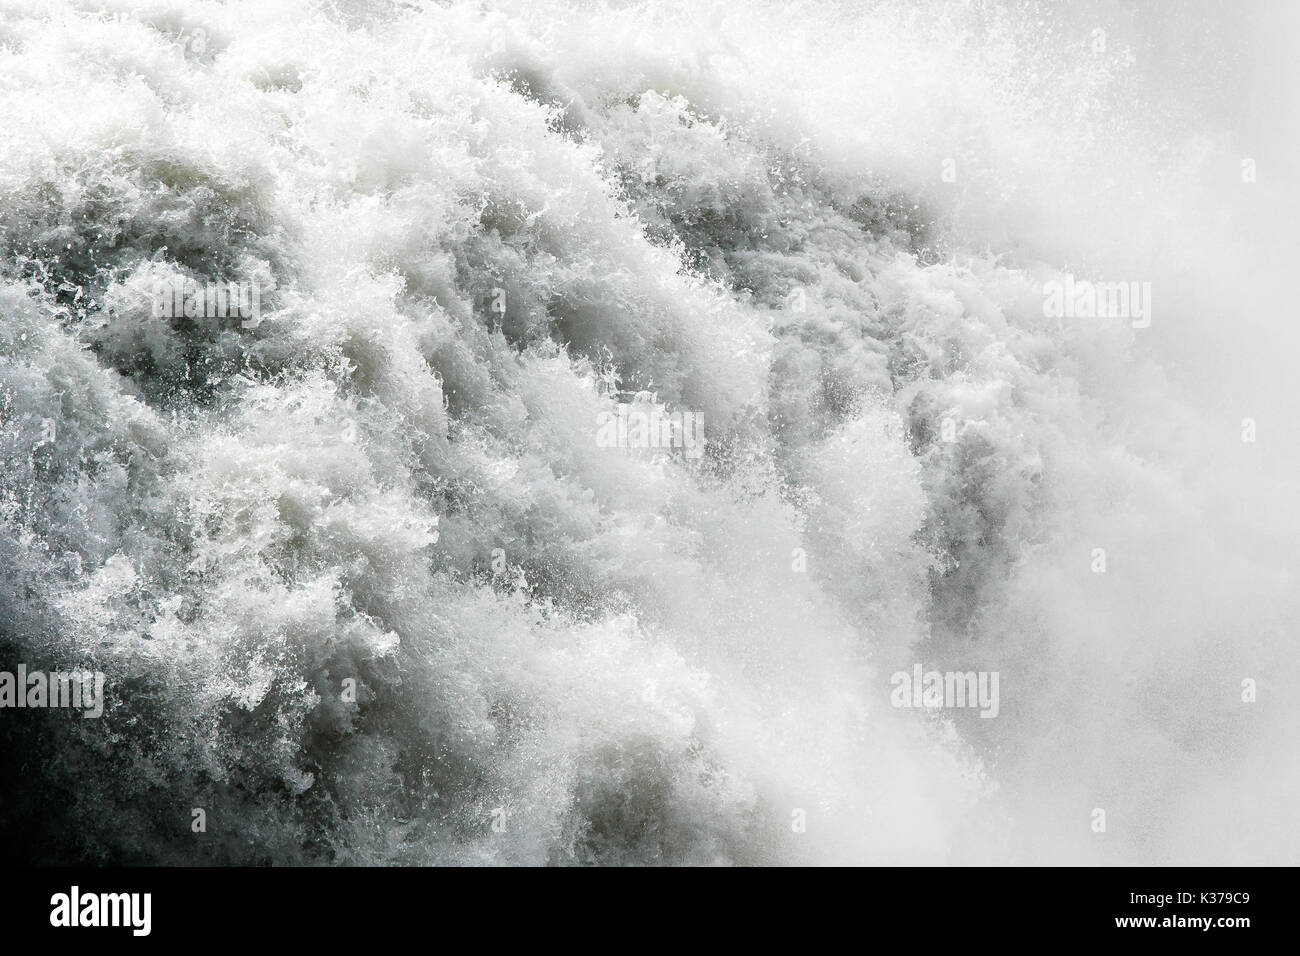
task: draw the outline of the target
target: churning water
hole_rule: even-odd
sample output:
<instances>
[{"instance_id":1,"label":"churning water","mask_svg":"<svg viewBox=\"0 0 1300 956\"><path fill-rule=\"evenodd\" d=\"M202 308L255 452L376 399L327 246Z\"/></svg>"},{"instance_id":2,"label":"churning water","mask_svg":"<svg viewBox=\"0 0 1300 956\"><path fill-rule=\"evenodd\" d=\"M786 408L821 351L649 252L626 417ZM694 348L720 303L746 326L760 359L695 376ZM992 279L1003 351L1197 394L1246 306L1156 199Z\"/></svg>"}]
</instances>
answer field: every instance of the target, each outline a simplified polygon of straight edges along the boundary
<instances>
[{"instance_id":1,"label":"churning water","mask_svg":"<svg viewBox=\"0 0 1300 956\"><path fill-rule=\"evenodd\" d=\"M1246 68L1284 62L1279 6L1232 14L1208 4L861 3L375 3L2 0L0 41L0 669L102 671L106 704L97 720L62 709L0 711L0 828L20 858L40 862L661 863L1296 862L1297 460L1289 269L1293 104ZM997 674L994 707L901 706L897 679L916 670Z\"/></svg>"}]
</instances>

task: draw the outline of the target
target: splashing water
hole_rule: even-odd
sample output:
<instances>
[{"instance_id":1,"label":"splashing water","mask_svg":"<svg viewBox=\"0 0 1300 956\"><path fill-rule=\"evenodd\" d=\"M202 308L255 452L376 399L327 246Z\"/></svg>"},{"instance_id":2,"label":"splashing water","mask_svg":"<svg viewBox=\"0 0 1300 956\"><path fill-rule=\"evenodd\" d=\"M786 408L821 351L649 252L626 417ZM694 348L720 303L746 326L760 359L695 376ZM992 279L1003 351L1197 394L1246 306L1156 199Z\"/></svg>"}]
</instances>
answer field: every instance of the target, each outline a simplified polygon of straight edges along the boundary
<instances>
[{"instance_id":1,"label":"splashing water","mask_svg":"<svg viewBox=\"0 0 1300 956\"><path fill-rule=\"evenodd\" d=\"M1116 3L1047 11L1033 4L781 4L356 3L8 0L0 14L0 667L94 666L107 675L103 718L6 711L0 828L22 857L42 862L657 863L1296 862L1294 653L1297 499L1282 337L1262 273L1290 255L1264 239L1265 200L1225 198L1240 149L1208 89L1163 90L1151 25ZM998 713L892 707L890 675L915 667L1000 674ZM1043 288L1068 276L1150 283L1150 321L1047 313ZM698 416L705 452L598 440L598 420L626 408ZM255 290L257 317L198 307L158 316L156 290L189 280ZM1199 37L1200 13L1187 6L1182 37ZM1241 418L1258 419L1259 443L1241 442Z\"/></svg>"}]
</instances>

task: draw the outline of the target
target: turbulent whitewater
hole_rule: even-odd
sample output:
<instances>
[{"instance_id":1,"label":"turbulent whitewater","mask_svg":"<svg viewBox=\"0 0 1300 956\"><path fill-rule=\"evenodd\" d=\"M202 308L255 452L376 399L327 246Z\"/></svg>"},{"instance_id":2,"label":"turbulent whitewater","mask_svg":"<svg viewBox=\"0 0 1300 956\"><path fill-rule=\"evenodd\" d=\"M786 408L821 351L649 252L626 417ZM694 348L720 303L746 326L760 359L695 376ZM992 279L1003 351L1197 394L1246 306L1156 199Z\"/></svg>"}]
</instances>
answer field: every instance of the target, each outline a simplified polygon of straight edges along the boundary
<instances>
[{"instance_id":1,"label":"turbulent whitewater","mask_svg":"<svg viewBox=\"0 0 1300 956\"><path fill-rule=\"evenodd\" d=\"M101 670L106 704L97 720L55 709L0 712L2 840L24 861L105 863L608 864L1296 862L1296 491L1284 382L1265 333L1278 319L1242 291L1269 263L1221 195L1242 195L1239 145L1202 98L1148 82L1140 29L1106 3L1071 17L1030 4L374 3L3 0L0 35L0 668ZM999 674L997 712L893 705L891 675L916 668ZM1150 282L1150 319L1050 314L1043 288L1068 279ZM633 411L695 416L703 452L598 441L600 422ZM255 289L259 316L156 314L156 289L189 279Z\"/></svg>"}]
</instances>

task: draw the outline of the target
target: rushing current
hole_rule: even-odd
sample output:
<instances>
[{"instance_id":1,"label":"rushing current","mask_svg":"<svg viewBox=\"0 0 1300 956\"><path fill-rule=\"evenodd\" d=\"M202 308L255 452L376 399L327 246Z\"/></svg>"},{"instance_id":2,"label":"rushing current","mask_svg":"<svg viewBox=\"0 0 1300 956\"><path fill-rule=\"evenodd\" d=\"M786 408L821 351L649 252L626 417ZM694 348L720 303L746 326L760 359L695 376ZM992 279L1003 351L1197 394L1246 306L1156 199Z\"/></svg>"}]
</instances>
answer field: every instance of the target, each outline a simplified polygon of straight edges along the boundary
<instances>
[{"instance_id":1,"label":"rushing current","mask_svg":"<svg viewBox=\"0 0 1300 956\"><path fill-rule=\"evenodd\" d=\"M645 2L328 3L304 0L1 0L0 5L0 670L103 672L104 708L95 720L57 707L0 710L0 833L11 857L39 863L650 864L1295 863L1300 851L1296 632L1300 609L1293 271L1294 96L1248 70L1290 63L1272 25L1202 4ZM976 707L900 704L898 677L933 671L997 675L996 698ZM1123 309L1090 308L1068 291L1083 282L1123 284ZM225 312L182 292L230 286Z\"/></svg>"}]
</instances>

